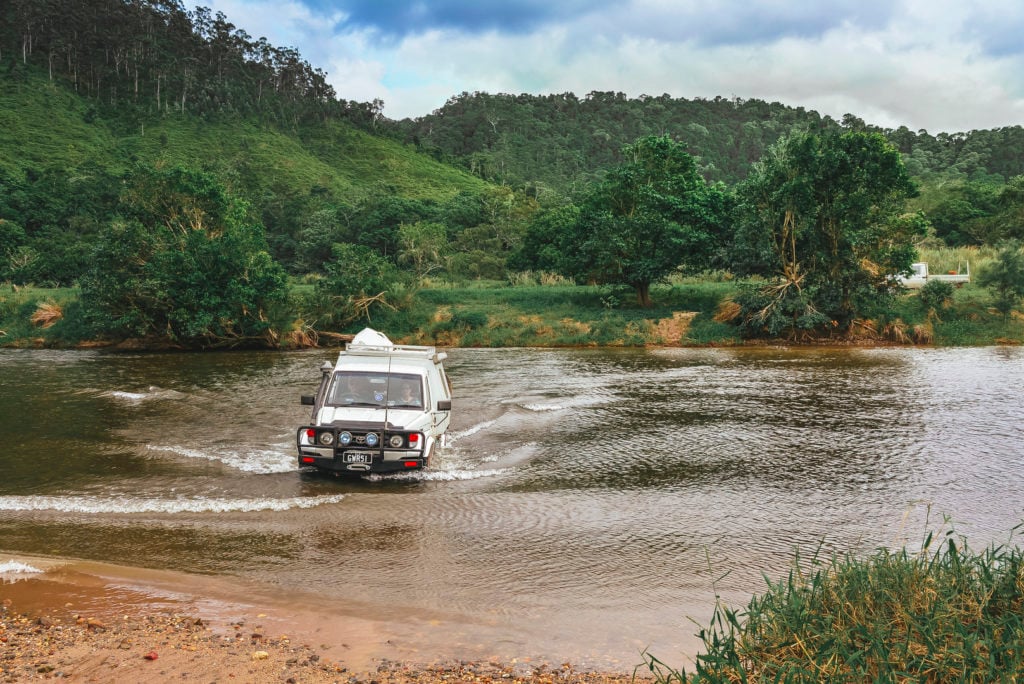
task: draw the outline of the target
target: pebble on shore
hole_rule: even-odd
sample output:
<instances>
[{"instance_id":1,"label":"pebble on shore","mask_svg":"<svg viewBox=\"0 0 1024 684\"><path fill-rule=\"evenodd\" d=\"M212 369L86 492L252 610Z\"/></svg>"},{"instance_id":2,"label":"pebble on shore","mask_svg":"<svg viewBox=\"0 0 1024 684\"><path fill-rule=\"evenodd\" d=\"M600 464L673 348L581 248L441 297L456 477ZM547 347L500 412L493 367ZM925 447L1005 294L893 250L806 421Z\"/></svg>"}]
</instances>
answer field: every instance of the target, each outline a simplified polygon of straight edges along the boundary
<instances>
[{"instance_id":1,"label":"pebble on shore","mask_svg":"<svg viewBox=\"0 0 1024 684\"><path fill-rule=\"evenodd\" d=\"M422 666L382 660L374 671L352 672L342 663L322 658L311 645L293 643L287 635L269 636L259 624L253 629L235 623L233 633L218 634L200 619L167 611L151 611L112 620L77 614L72 605L37 616L19 613L8 598L0 606L0 682L14 682L66 678L89 682L229 681L234 682L338 682L346 684L473 683L600 684L625 684L634 680L632 674L577 672L568 662L555 666L461 661Z\"/></svg>"}]
</instances>

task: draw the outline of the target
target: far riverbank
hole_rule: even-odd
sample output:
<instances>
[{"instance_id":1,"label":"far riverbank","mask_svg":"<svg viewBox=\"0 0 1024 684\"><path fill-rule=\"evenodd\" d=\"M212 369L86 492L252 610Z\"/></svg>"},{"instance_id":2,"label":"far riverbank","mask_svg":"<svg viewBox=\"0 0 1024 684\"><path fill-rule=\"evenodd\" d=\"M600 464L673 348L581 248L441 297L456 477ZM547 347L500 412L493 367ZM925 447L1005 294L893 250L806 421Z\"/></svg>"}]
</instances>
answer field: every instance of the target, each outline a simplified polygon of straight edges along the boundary
<instances>
[{"instance_id":1,"label":"far riverbank","mask_svg":"<svg viewBox=\"0 0 1024 684\"><path fill-rule=\"evenodd\" d=\"M801 336L775 340L743 340L729 321L728 301L739 285L725 278L719 281L688 280L653 288L653 307L639 308L627 290L593 286L527 284L523 285L482 281L451 288L440 284L419 290L397 309L387 309L338 329L330 329L296 311L288 319L294 321L281 331L273 329L256 338L183 342L170 339L138 339L95 335L83 319L74 288L57 289L0 287L0 346L27 348L100 348L131 350L262 348L289 349L338 346L365 325L387 332L392 339L401 343L474 348L537 347L726 347L772 344L880 346L909 345L942 347L1016 345L1024 342L1024 314L1016 310L1006 317L992 309L990 293L971 284L954 291L950 301L927 307L914 291L897 298L893 310L855 321L851 328L826 337ZM301 300L302 285L295 290Z\"/></svg>"}]
</instances>

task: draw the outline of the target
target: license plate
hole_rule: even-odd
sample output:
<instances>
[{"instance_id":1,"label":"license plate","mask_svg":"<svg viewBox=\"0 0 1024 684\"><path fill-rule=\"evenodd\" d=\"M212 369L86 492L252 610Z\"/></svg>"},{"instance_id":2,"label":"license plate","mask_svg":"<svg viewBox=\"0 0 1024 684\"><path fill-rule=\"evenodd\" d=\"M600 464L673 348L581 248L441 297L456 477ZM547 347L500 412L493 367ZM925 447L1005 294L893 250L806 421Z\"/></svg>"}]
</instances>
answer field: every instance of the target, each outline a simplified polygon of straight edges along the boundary
<instances>
[{"instance_id":1,"label":"license plate","mask_svg":"<svg viewBox=\"0 0 1024 684\"><path fill-rule=\"evenodd\" d=\"M344 463L367 463L371 462L371 454L360 452L345 452L343 456Z\"/></svg>"}]
</instances>

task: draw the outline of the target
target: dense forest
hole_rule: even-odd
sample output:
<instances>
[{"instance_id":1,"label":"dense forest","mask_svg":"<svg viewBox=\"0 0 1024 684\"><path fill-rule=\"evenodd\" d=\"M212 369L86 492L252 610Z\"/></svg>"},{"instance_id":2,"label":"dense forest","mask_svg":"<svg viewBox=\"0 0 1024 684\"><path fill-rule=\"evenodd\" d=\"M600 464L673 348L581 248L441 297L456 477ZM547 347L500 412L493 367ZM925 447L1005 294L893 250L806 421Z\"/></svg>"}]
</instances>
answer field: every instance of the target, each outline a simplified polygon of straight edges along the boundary
<instances>
[{"instance_id":1,"label":"dense forest","mask_svg":"<svg viewBox=\"0 0 1024 684\"><path fill-rule=\"evenodd\" d=\"M225 15L200 7L188 12L178 0L12 0L6 2L0 27L0 54L10 65L8 76L15 75L18 63L43 66L49 79L60 78L80 95L104 106L108 112L121 112L130 117L150 113L187 112L201 117L233 113L279 123L296 125L329 117L345 117L371 125L380 115L381 104L339 101L324 72L306 62L295 48L274 47L264 38L255 39L229 22Z\"/></svg>"},{"instance_id":2,"label":"dense forest","mask_svg":"<svg viewBox=\"0 0 1024 684\"><path fill-rule=\"evenodd\" d=\"M1024 173L1024 128L1015 126L992 130L931 134L924 130L913 132L905 127L884 130L847 113L840 122L811 110L756 99L722 98L690 100L668 96L628 98L621 93L592 92L581 98L571 93L548 95L463 93L450 99L443 107L427 116L397 123L405 139L435 157L458 164L496 183L535 184L563 192L575 183L586 182L620 161L621 146L645 135L669 135L685 142L707 180L732 183L747 177L752 164L761 157L768 146L796 127L812 130L837 129L881 133L900 151L911 175L919 177L941 176L963 180L999 182Z\"/></svg>"},{"instance_id":3,"label":"dense forest","mask_svg":"<svg viewBox=\"0 0 1024 684\"><path fill-rule=\"evenodd\" d=\"M880 129L849 113L840 120L780 103L735 98L693 99L603 93L546 95L462 93L428 116L395 122L382 117L382 103L346 101L295 48L280 48L248 35L219 13L169 0L10 0L0 10L0 282L81 288L82 325L99 333L207 340L263 338L295 311L337 328L377 310L399 308L430 280L508 279L523 270L549 271L582 283L616 283L635 289L639 303L649 304L650 286L674 273L712 271L771 277L780 270L762 240L772 232L771 217L753 205L757 183L770 188L770 163L813 180L826 178L825 157L837 153L853 164L882 164L900 191L891 197L838 167L831 171L855 185L819 195L827 204L846 192L878 205L848 230L863 233L885 216L886 231L871 233L878 267L904 269L914 245L991 245L1024 237L1024 130L1020 126L956 133ZM854 288L882 287L869 278L814 286L841 300L824 319L795 275L796 308L809 314L806 325L853 320ZM805 231L826 230L817 205L800 208ZM833 269L852 268L832 252ZM898 238L908 249L882 245Z\"/></svg>"}]
</instances>

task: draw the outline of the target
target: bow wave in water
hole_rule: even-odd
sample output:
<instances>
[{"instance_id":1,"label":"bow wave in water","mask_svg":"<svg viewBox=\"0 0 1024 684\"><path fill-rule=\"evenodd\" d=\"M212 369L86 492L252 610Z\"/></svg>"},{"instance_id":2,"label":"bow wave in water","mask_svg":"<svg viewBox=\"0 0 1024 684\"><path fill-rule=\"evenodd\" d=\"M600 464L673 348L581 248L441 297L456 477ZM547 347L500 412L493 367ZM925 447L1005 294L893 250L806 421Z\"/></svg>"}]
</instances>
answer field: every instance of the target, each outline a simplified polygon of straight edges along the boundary
<instances>
[{"instance_id":1,"label":"bow wave in water","mask_svg":"<svg viewBox=\"0 0 1024 684\"><path fill-rule=\"evenodd\" d=\"M188 458L219 462L226 466L245 472L261 474L293 472L296 466L294 454L288 453L278 449L254 449L243 452L231 448L199 449L176 445L172 446L165 446L147 445L148 449L155 452L164 452Z\"/></svg>"}]
</instances>

